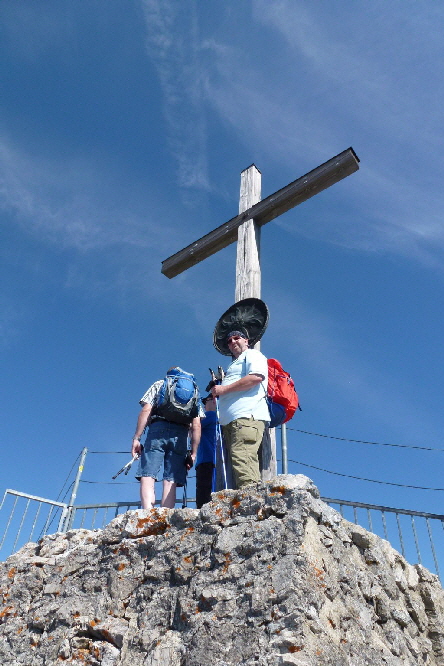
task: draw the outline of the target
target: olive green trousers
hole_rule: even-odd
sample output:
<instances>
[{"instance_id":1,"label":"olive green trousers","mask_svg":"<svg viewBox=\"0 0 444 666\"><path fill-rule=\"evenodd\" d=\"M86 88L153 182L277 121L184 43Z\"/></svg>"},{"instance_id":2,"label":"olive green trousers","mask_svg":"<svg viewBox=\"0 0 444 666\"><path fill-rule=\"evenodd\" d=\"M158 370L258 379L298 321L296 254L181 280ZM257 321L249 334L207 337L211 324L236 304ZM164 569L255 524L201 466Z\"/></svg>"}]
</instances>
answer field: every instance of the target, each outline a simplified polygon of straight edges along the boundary
<instances>
[{"instance_id":1,"label":"olive green trousers","mask_svg":"<svg viewBox=\"0 0 444 666\"><path fill-rule=\"evenodd\" d=\"M263 436L266 422L255 420L251 417L249 418L240 418L233 421L226 425L222 426L223 434L231 459L236 488L240 488L246 485L259 482L261 478L260 473L258 456L258 452Z\"/></svg>"}]
</instances>

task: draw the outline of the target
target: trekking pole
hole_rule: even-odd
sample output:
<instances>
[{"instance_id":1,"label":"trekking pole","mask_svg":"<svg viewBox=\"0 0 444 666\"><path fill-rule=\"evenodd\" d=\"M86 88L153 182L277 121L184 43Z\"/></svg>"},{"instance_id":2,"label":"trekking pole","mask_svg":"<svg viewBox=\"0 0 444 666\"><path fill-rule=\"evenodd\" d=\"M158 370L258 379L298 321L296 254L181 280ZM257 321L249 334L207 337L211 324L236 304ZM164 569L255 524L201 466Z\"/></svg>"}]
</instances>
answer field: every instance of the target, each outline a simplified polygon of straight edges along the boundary
<instances>
[{"instance_id":1,"label":"trekking pole","mask_svg":"<svg viewBox=\"0 0 444 666\"><path fill-rule=\"evenodd\" d=\"M223 437L220 423L219 404L219 398L215 396L216 412L216 438L219 442L223 473L223 477L224 489L227 489L227 481L225 457L223 447ZM216 385L221 384L224 377L224 372L221 366L219 366L217 377L213 370L209 368L211 379L210 383L206 386L206 392L211 391L212 387ZM212 492L216 491L217 471L217 440L214 455L214 466L212 478Z\"/></svg>"},{"instance_id":2,"label":"trekking pole","mask_svg":"<svg viewBox=\"0 0 444 666\"><path fill-rule=\"evenodd\" d=\"M219 399L217 396L215 401L216 405L216 422L217 420L216 429L216 434L217 432L220 447L223 475L224 489L227 489L227 485L226 468L224 452L223 445L223 439L221 427L220 423L219 408Z\"/></svg>"},{"instance_id":3,"label":"trekking pole","mask_svg":"<svg viewBox=\"0 0 444 666\"><path fill-rule=\"evenodd\" d=\"M183 494L182 505L182 509L187 508L187 475L185 481L183 488Z\"/></svg>"},{"instance_id":4,"label":"trekking pole","mask_svg":"<svg viewBox=\"0 0 444 666\"><path fill-rule=\"evenodd\" d=\"M287 438L287 434L286 423L281 423L281 437L282 459L282 474L288 474L288 459Z\"/></svg>"},{"instance_id":5,"label":"trekking pole","mask_svg":"<svg viewBox=\"0 0 444 666\"><path fill-rule=\"evenodd\" d=\"M137 460L139 456L135 455L132 459L121 468L112 478L113 480L117 478L122 472L126 475L127 475L133 463Z\"/></svg>"},{"instance_id":6,"label":"trekking pole","mask_svg":"<svg viewBox=\"0 0 444 666\"><path fill-rule=\"evenodd\" d=\"M193 467L193 459L192 459L190 450L188 450L185 459L186 475L184 484L183 489L183 493L182 508L186 508L187 506L187 486L188 474L189 470Z\"/></svg>"}]
</instances>

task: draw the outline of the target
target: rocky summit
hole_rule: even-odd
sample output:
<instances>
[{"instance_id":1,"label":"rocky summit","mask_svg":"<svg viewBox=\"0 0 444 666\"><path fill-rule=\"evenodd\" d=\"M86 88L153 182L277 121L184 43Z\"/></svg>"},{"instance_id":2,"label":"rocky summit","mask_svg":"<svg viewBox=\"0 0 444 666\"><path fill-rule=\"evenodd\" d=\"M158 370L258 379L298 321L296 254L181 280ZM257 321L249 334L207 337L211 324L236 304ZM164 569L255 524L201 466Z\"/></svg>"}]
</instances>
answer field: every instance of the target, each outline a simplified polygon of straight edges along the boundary
<instances>
[{"instance_id":1,"label":"rocky summit","mask_svg":"<svg viewBox=\"0 0 444 666\"><path fill-rule=\"evenodd\" d=\"M444 666L444 592L435 576L419 565L410 565L384 540L347 521L319 499L319 492L308 477L287 475L243 490L214 493L212 502L200 509L130 511L117 517L104 530L77 530L49 536L27 545L1 565L0 662L3 666L51 666L61 664L115 666L364 666Z\"/></svg>"}]
</instances>

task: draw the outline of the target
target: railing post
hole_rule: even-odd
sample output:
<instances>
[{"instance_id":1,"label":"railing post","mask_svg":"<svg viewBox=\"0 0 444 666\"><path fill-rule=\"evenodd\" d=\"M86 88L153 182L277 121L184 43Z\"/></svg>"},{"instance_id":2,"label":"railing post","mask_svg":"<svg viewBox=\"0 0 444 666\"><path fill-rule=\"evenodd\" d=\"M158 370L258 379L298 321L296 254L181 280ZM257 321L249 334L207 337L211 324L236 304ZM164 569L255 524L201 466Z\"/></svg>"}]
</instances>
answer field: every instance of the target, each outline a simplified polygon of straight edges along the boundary
<instances>
[{"instance_id":1,"label":"railing post","mask_svg":"<svg viewBox=\"0 0 444 666\"><path fill-rule=\"evenodd\" d=\"M81 476L84 468L84 464L88 450L85 446L81 453L80 461L75 478L71 495L68 505L67 510L66 520L64 521L63 528L59 531L65 532L71 529L73 523L74 515L74 503L76 499L78 488L80 481Z\"/></svg>"},{"instance_id":2,"label":"railing post","mask_svg":"<svg viewBox=\"0 0 444 666\"><path fill-rule=\"evenodd\" d=\"M282 473L287 475L288 471L288 462L287 439L287 430L286 425L284 422L281 426L281 440L282 462Z\"/></svg>"},{"instance_id":3,"label":"railing post","mask_svg":"<svg viewBox=\"0 0 444 666\"><path fill-rule=\"evenodd\" d=\"M62 509L62 510L57 530L59 532L65 532L64 527L67 517L68 514L69 516L68 508L66 507ZM44 527L44 534L46 534L46 531Z\"/></svg>"}]
</instances>

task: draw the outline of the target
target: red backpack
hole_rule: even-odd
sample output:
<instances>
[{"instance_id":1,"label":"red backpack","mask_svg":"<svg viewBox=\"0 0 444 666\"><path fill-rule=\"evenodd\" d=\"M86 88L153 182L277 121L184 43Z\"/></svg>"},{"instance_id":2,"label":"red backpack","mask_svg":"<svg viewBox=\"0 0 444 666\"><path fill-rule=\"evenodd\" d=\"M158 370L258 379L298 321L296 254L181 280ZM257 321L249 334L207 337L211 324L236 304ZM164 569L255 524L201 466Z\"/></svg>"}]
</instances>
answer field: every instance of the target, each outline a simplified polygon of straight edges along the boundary
<instances>
[{"instance_id":1,"label":"red backpack","mask_svg":"<svg viewBox=\"0 0 444 666\"><path fill-rule=\"evenodd\" d=\"M268 391L267 400L270 413L270 427L275 427L290 420L294 415L297 409L300 409L298 397L293 381L289 373L285 371L279 361L270 357L268 360Z\"/></svg>"}]
</instances>

